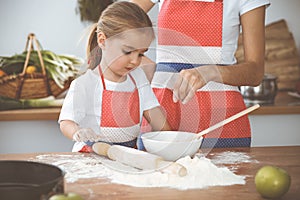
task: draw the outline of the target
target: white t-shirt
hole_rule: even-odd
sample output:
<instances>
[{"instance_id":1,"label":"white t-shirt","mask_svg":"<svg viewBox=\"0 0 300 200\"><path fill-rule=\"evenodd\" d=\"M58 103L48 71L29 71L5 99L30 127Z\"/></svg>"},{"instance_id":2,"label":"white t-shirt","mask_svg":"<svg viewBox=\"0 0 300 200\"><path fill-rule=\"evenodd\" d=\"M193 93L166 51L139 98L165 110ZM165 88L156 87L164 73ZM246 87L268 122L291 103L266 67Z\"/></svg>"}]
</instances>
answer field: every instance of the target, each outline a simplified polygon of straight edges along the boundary
<instances>
[{"instance_id":1,"label":"white t-shirt","mask_svg":"<svg viewBox=\"0 0 300 200\"><path fill-rule=\"evenodd\" d=\"M69 90L65 98L58 121L59 123L63 120L71 120L77 123L80 127L85 128L91 128L97 133L99 132L102 101L102 97L103 87L101 79L98 73L98 69L94 70L96 71L89 70L84 74L73 81L70 86ZM143 115L143 111L151 109L160 105L156 97L153 92L148 80L142 69L138 68L130 73L135 81L138 91L139 95L140 117L140 123ZM119 83L109 81L105 79L106 90L122 91L132 91L136 88L134 84L128 75L126 81Z\"/></svg>"},{"instance_id":2,"label":"white t-shirt","mask_svg":"<svg viewBox=\"0 0 300 200\"><path fill-rule=\"evenodd\" d=\"M234 56L238 44L237 43L240 31L240 16L247 12L252 10L261 6L267 5L271 4L269 0L223 0L223 24L222 45L221 60L220 64L230 65L236 63L236 60ZM164 0L150 0L154 3L159 3L159 10L163 4ZM194 62L200 64L209 64L207 63L202 63ZM159 59L158 62L162 62ZM207 1L209 0L202 0Z\"/></svg>"}]
</instances>

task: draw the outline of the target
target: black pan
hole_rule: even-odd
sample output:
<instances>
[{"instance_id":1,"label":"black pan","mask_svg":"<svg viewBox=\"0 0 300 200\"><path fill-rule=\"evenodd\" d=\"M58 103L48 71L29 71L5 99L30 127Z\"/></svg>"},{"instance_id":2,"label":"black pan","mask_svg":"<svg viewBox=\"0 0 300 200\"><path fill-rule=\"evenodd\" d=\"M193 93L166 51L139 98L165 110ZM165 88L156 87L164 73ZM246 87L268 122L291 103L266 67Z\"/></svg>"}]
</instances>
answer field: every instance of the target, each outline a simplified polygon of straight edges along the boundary
<instances>
[{"instance_id":1,"label":"black pan","mask_svg":"<svg viewBox=\"0 0 300 200\"><path fill-rule=\"evenodd\" d=\"M52 195L60 193L64 193L64 172L59 168L53 165L43 163L27 161L20 161L4 160L0 162L0 200L20 200L24 199L33 200L44 200L48 199Z\"/></svg>"}]
</instances>

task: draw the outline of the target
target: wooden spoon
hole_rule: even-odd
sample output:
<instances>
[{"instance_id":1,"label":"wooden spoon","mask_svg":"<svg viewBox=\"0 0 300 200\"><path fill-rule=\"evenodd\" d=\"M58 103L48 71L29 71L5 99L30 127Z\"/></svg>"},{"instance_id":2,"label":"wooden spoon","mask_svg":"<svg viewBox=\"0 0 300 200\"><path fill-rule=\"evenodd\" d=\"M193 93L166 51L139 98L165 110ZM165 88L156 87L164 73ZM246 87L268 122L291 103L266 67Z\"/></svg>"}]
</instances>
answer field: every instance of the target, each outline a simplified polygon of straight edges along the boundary
<instances>
[{"instance_id":1,"label":"wooden spoon","mask_svg":"<svg viewBox=\"0 0 300 200\"><path fill-rule=\"evenodd\" d=\"M255 110L261 106L258 104L255 105L250 107L230 117L210 127L200 132L195 135L195 139L199 139L204 135L214 130L223 126L228 123L241 117Z\"/></svg>"}]
</instances>

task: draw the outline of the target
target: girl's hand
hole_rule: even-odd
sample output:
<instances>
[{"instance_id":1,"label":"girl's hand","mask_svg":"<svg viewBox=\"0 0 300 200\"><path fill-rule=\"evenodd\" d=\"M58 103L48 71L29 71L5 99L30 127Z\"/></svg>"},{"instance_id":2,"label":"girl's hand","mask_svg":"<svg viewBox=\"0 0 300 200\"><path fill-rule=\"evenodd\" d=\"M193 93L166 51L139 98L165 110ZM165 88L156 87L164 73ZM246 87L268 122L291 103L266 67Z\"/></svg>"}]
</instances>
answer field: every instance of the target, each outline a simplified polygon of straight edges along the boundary
<instances>
[{"instance_id":1,"label":"girl's hand","mask_svg":"<svg viewBox=\"0 0 300 200\"><path fill-rule=\"evenodd\" d=\"M91 142L95 142L99 140L99 135L96 134L92 129L88 128L82 128L78 130L73 134L73 140L77 142L85 142L89 141Z\"/></svg>"},{"instance_id":2,"label":"girl's hand","mask_svg":"<svg viewBox=\"0 0 300 200\"><path fill-rule=\"evenodd\" d=\"M188 69L180 71L179 75L175 83L173 93L173 100L175 103L179 101L180 101L184 104L191 100L193 97L196 91L202 87L206 84L206 82L200 72L199 68L194 68L192 69Z\"/></svg>"}]
</instances>

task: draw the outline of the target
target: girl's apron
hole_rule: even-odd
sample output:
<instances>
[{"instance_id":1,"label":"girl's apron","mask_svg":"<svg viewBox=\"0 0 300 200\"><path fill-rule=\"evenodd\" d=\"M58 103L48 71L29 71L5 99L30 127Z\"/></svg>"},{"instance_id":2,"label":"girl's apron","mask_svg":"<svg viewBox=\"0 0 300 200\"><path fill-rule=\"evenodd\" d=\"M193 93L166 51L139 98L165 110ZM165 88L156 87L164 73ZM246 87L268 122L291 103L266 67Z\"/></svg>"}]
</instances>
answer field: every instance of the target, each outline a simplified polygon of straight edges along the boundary
<instances>
[{"instance_id":1,"label":"girl's apron","mask_svg":"<svg viewBox=\"0 0 300 200\"><path fill-rule=\"evenodd\" d=\"M209 1L191 0L164 0L161 6L158 21L158 40L157 57L158 65L152 83L153 89L161 105L165 110L167 114L167 119L173 130L187 131L196 133L209 127L210 126L235 114L246 108L242 97L237 87L211 82L199 90L191 101L184 105L180 103L174 103L172 99L173 93L172 91L178 72L183 69L187 69L212 64L222 64L222 32L223 10L223 4L222 0ZM249 121L247 116L238 119L206 135L201 147L235 147L250 146L251 140L251 134ZM142 131L150 131L145 129Z\"/></svg>"},{"instance_id":2,"label":"girl's apron","mask_svg":"<svg viewBox=\"0 0 300 200\"><path fill-rule=\"evenodd\" d=\"M100 123L100 134L104 139L100 141L106 142L112 144L116 144L136 148L136 144L137 138L140 132L140 121L139 100L139 96L137 87L135 81L129 73L130 80L134 83L135 87L133 91L128 92L124 91L115 91L107 90L106 87L103 74L100 65L99 67L99 71L103 86L102 101L102 109ZM87 142L80 152L93 152L91 147L94 142Z\"/></svg>"}]
</instances>

